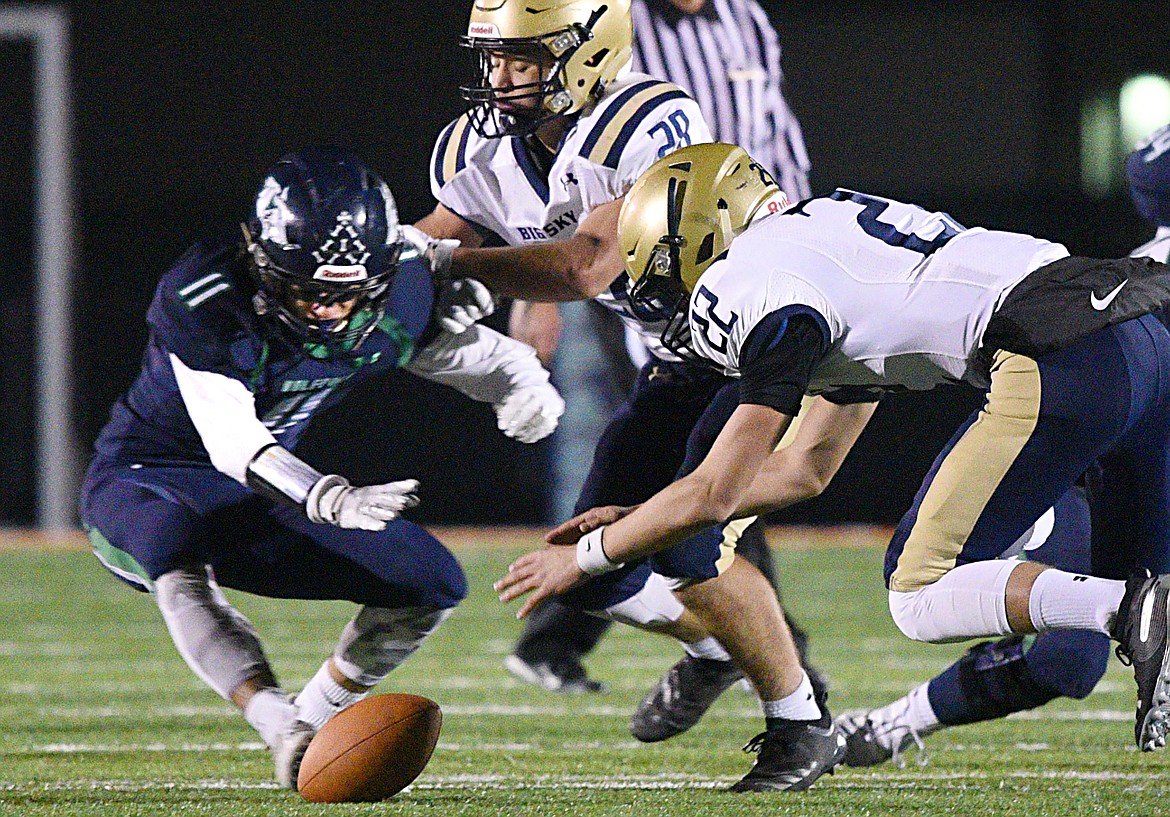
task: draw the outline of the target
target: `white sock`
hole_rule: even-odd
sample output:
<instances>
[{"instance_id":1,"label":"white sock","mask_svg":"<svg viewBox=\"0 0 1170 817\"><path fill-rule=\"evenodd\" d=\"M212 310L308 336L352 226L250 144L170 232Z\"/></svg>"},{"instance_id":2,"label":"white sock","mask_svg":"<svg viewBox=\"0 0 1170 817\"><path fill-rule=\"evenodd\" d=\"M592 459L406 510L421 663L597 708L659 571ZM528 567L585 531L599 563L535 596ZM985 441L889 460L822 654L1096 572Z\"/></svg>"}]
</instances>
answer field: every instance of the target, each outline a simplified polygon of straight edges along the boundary
<instances>
[{"instance_id":1,"label":"white sock","mask_svg":"<svg viewBox=\"0 0 1170 817\"><path fill-rule=\"evenodd\" d=\"M731 661L730 655L714 636L710 636L695 642L683 643L684 650L692 657L723 661Z\"/></svg>"},{"instance_id":2,"label":"white sock","mask_svg":"<svg viewBox=\"0 0 1170 817\"><path fill-rule=\"evenodd\" d=\"M929 681L916 687L905 696L892 702L884 707L872 711L868 718L876 725L888 724L911 729L922 737L939 730L942 726L929 701L928 691ZM902 737L900 732L897 737Z\"/></svg>"},{"instance_id":3,"label":"white sock","mask_svg":"<svg viewBox=\"0 0 1170 817\"><path fill-rule=\"evenodd\" d=\"M922 684L915 688L906 696L909 704L907 711L907 717L909 724L919 735L924 736L934 732L943 727L929 702L928 688L929 682Z\"/></svg>"},{"instance_id":4,"label":"white sock","mask_svg":"<svg viewBox=\"0 0 1170 817\"><path fill-rule=\"evenodd\" d=\"M326 661L297 697L295 702L299 719L319 729L331 718L339 712L366 697L368 692L352 692L334 680L329 670L329 661Z\"/></svg>"},{"instance_id":5,"label":"white sock","mask_svg":"<svg viewBox=\"0 0 1170 817\"><path fill-rule=\"evenodd\" d=\"M1078 629L1093 630L1108 635L1125 591L1125 581L1104 579L1047 568L1034 581L1029 600L1029 612L1032 624L1039 631L1058 629Z\"/></svg>"},{"instance_id":6,"label":"white sock","mask_svg":"<svg viewBox=\"0 0 1170 817\"><path fill-rule=\"evenodd\" d=\"M822 717L822 713L816 701L811 683L807 673L803 673L802 681L794 692L777 701L763 701L764 717L769 718L777 718L789 720L816 720Z\"/></svg>"},{"instance_id":7,"label":"white sock","mask_svg":"<svg viewBox=\"0 0 1170 817\"><path fill-rule=\"evenodd\" d=\"M272 747L276 744L277 738L287 725L297 717L297 712L287 693L278 688L261 689L250 699L244 711L244 716L247 721L260 735L267 746Z\"/></svg>"}]
</instances>

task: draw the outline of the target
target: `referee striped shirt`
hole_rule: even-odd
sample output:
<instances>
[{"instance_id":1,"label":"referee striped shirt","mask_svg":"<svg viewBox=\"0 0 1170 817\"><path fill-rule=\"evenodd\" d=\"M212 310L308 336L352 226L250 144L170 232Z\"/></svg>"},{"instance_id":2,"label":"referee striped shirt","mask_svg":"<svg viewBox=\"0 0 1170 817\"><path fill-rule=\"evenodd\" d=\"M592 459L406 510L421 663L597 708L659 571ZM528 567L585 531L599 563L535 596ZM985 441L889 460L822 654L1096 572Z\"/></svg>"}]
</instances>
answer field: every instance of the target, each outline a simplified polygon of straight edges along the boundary
<instances>
[{"instance_id":1,"label":"referee striped shirt","mask_svg":"<svg viewBox=\"0 0 1170 817\"><path fill-rule=\"evenodd\" d=\"M633 69L679 84L696 100L717 140L743 146L751 156L773 172L774 177L791 199L798 200L811 196L808 178L810 165L799 124L783 96L780 40L763 9L753 0L709 0L700 12L685 14L667 0L632 0L634 39Z\"/></svg>"}]
</instances>

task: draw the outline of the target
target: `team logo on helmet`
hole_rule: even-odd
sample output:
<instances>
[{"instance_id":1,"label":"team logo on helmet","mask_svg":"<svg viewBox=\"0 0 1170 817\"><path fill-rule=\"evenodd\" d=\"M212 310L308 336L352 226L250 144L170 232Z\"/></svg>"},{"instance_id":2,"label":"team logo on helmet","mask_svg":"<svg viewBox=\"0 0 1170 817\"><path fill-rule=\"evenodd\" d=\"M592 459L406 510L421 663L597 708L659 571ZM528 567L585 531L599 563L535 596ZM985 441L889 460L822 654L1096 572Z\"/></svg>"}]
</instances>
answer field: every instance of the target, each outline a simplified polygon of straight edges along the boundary
<instances>
[{"instance_id":1,"label":"team logo on helmet","mask_svg":"<svg viewBox=\"0 0 1170 817\"><path fill-rule=\"evenodd\" d=\"M350 354L380 326L402 249L394 199L386 183L349 149L319 145L286 155L262 178L248 222L242 225L248 269L257 287L253 297L254 311L292 340L325 345L328 354ZM305 304L325 306L348 305L342 318L319 318Z\"/></svg>"},{"instance_id":2,"label":"team logo on helmet","mask_svg":"<svg viewBox=\"0 0 1170 817\"><path fill-rule=\"evenodd\" d=\"M353 224L353 215L347 211L342 211L336 216L337 223L326 240L312 255L319 265L313 277L317 280L325 280L344 282L364 280L367 276L365 261L370 257L370 253Z\"/></svg>"},{"instance_id":3,"label":"team logo on helmet","mask_svg":"<svg viewBox=\"0 0 1170 817\"><path fill-rule=\"evenodd\" d=\"M282 187L273 177L267 177L256 199L256 213L261 226L260 239L284 246L288 245L287 228L297 218L288 205L288 186Z\"/></svg>"}]
</instances>

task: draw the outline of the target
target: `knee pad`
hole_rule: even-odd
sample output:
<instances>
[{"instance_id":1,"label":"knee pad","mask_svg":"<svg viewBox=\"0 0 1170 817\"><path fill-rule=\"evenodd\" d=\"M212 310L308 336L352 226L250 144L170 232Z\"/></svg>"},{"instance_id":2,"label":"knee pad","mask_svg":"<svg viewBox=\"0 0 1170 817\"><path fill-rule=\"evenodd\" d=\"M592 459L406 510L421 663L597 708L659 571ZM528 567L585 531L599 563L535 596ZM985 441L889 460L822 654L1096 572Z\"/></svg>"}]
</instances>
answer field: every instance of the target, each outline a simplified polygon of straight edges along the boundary
<instances>
[{"instance_id":1,"label":"knee pad","mask_svg":"<svg viewBox=\"0 0 1170 817\"><path fill-rule=\"evenodd\" d=\"M358 684L371 687L377 684L418 649L426 638L451 615L454 609L425 606L402 608L383 608L366 606L346 625L334 654L335 664L342 673Z\"/></svg>"},{"instance_id":2,"label":"knee pad","mask_svg":"<svg viewBox=\"0 0 1170 817\"><path fill-rule=\"evenodd\" d=\"M1025 655L1025 648L1029 640L1022 636L1014 636L997 641L981 643L972 648L956 665L963 697L972 716L977 720L987 720L1005 716L1013 712L1036 708L1059 696L1059 691L1037 683L1029 670Z\"/></svg>"},{"instance_id":3,"label":"knee pad","mask_svg":"<svg viewBox=\"0 0 1170 817\"><path fill-rule=\"evenodd\" d=\"M957 662L930 683L930 701L942 723L956 725L1000 718L1012 713L1036 708L1058 697L1083 698L1089 694L1105 671L1108 657L1108 639L1101 634L1084 631L1052 631L1033 636L1014 636L993 642L984 642L972 648Z\"/></svg>"},{"instance_id":4,"label":"knee pad","mask_svg":"<svg viewBox=\"0 0 1170 817\"><path fill-rule=\"evenodd\" d=\"M639 627L650 627L672 623L680 618L685 608L672 592L667 579L656 573L651 573L644 586L638 593L622 602L608 607L598 613L602 617Z\"/></svg>"}]
</instances>

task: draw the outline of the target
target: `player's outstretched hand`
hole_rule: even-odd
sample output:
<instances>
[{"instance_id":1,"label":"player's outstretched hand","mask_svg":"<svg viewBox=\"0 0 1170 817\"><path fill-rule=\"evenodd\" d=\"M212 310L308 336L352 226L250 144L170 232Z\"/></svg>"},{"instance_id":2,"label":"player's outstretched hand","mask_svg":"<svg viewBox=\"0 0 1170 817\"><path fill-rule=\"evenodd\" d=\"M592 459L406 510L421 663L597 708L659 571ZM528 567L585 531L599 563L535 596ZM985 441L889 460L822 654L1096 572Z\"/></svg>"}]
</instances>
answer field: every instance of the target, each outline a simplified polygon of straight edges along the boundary
<instances>
[{"instance_id":1,"label":"player's outstretched hand","mask_svg":"<svg viewBox=\"0 0 1170 817\"><path fill-rule=\"evenodd\" d=\"M527 594L527 598L516 614L516 618L524 618L540 604L553 595L567 591L585 579L586 575L578 566L575 548L550 545L540 550L529 553L519 558L509 566L507 574L493 584L493 588L498 594L501 602L509 602Z\"/></svg>"},{"instance_id":2,"label":"player's outstretched hand","mask_svg":"<svg viewBox=\"0 0 1170 817\"><path fill-rule=\"evenodd\" d=\"M486 286L477 280L468 278L445 281L439 287L435 309L435 315L442 329L452 334L459 334L465 331L478 321L494 313L495 303L491 293Z\"/></svg>"},{"instance_id":3,"label":"player's outstretched hand","mask_svg":"<svg viewBox=\"0 0 1170 817\"><path fill-rule=\"evenodd\" d=\"M493 406L497 417L499 429L507 436L525 443L534 443L549 435L556 429L559 418L564 412L565 404L556 389L549 383L521 387L512 392L501 402Z\"/></svg>"},{"instance_id":4,"label":"player's outstretched hand","mask_svg":"<svg viewBox=\"0 0 1170 817\"><path fill-rule=\"evenodd\" d=\"M401 225L401 231L404 240L411 245L428 264L435 280L443 280L447 278L450 268L454 251L461 243L456 239L436 239L412 225Z\"/></svg>"},{"instance_id":5,"label":"player's outstretched hand","mask_svg":"<svg viewBox=\"0 0 1170 817\"><path fill-rule=\"evenodd\" d=\"M635 510L638 506L622 506L613 505L593 508L568 520L547 533L544 538L547 543L555 545L567 545L576 544L583 535L603 526L611 524Z\"/></svg>"},{"instance_id":6,"label":"player's outstretched hand","mask_svg":"<svg viewBox=\"0 0 1170 817\"><path fill-rule=\"evenodd\" d=\"M417 490L420 483L414 479L363 487L354 487L341 477L331 475L320 480L312 489L306 501L306 513L309 519L315 522L326 522L345 529L382 530L404 510L418 504Z\"/></svg>"}]
</instances>

